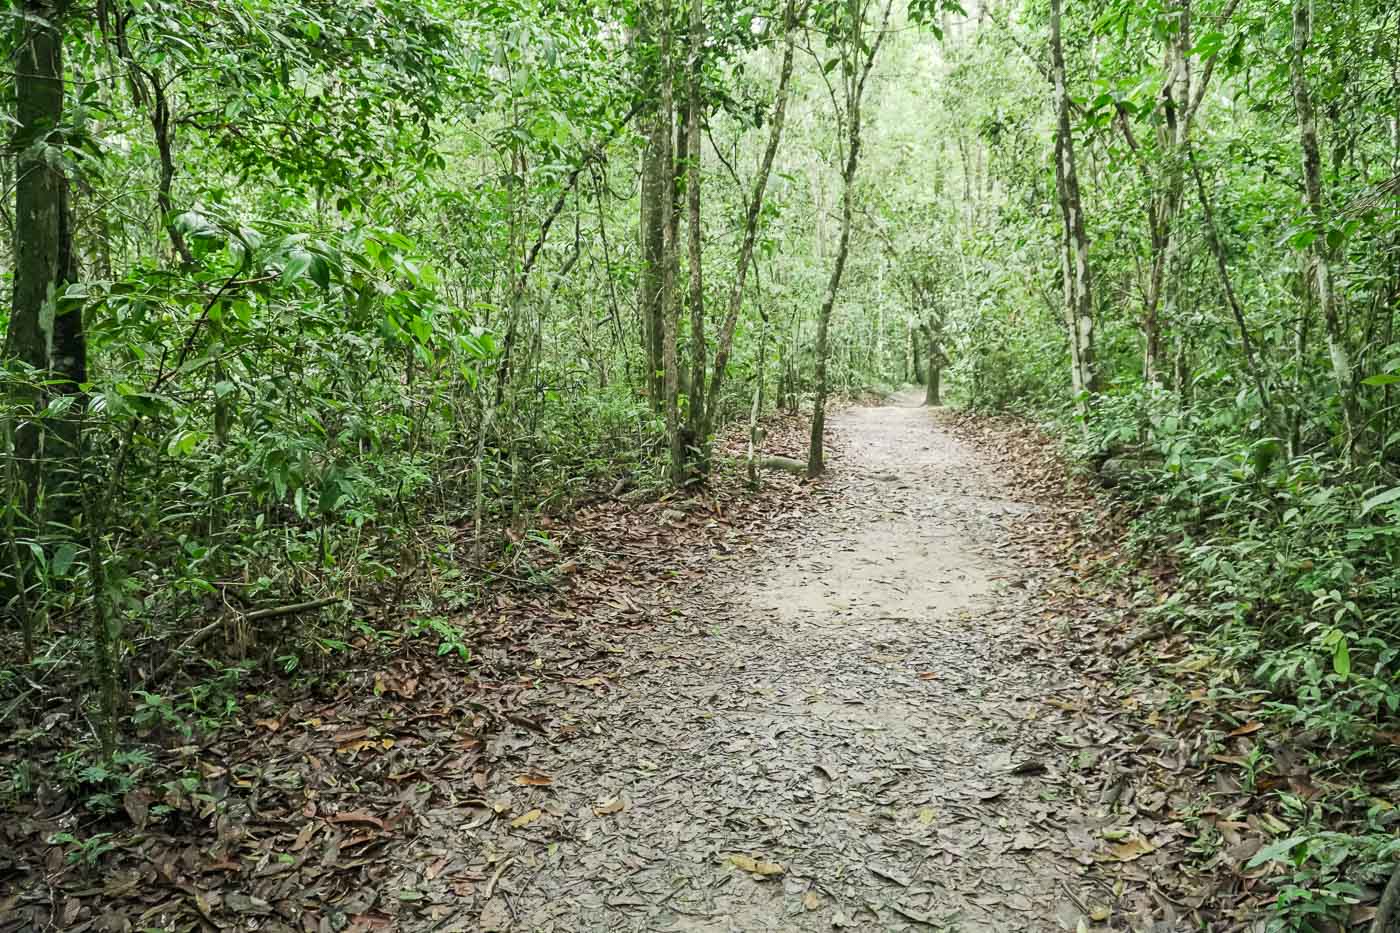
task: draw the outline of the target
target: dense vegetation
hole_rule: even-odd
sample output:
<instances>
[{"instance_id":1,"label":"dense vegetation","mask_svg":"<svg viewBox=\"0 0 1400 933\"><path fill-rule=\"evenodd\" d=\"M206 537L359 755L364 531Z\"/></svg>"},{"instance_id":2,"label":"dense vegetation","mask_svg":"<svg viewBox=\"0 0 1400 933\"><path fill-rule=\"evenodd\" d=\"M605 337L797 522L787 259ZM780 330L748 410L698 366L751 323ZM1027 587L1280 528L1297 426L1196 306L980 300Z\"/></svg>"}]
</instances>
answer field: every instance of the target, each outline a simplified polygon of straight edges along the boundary
<instances>
[{"instance_id":1,"label":"dense vegetation","mask_svg":"<svg viewBox=\"0 0 1400 933\"><path fill-rule=\"evenodd\" d=\"M1291 832L1257 858L1287 865L1279 906L1293 926L1345 915L1361 884L1398 852L1385 791L1397 780L1393 742L1400 701L1400 437L1394 386L1400 382L1400 209L1400 19L1389 4L1229 3L1096 4L985 10L980 26L951 46L943 118L958 130L960 188L947 201L960 214L939 279L957 281L940 307L954 346L952 376L971 404L1055 415L1070 445L1141 504L1133 532L1145 561L1173 560L1180 576L1151 592L1153 625L1209 633L1201 650L1219 667L1219 696L1262 701L1270 722L1294 728L1294 750L1321 762L1330 790L1314 797L1281 791ZM1064 88L1057 105L1045 82Z\"/></svg>"},{"instance_id":2,"label":"dense vegetation","mask_svg":"<svg viewBox=\"0 0 1400 933\"><path fill-rule=\"evenodd\" d=\"M464 656L470 649L439 610L480 599L503 573L545 584L524 544L549 539L542 518L590 495L702 486L727 465L711 455L716 432L779 406L812 413L807 471L822 472L823 414L830 396L921 381L928 397L1052 418L1070 445L1138 501L1135 532L1148 558L1172 557L1180 576L1152 611L1154 625L1205 632L1225 689L1266 697L1269 715L1320 737L1320 756L1338 762L1335 794L1297 803L1299 828L1270 856L1292 866L1279 903L1289 918L1334 915L1397 854L1384 807L1350 788L1392 783L1400 692L1400 99L1400 10L1378 0L1200 0L944 3L812 0L618 3L264 0L18 0L8 8L3 272L14 290L4 321L4 731L20 735L69 703L75 747L62 774L28 764L3 777L11 796L106 761L91 806L112 806L109 781L143 727L234 715L241 679L330 664L367 618L421 625ZM450 582L431 604L412 596L422 575Z\"/></svg>"}]
</instances>

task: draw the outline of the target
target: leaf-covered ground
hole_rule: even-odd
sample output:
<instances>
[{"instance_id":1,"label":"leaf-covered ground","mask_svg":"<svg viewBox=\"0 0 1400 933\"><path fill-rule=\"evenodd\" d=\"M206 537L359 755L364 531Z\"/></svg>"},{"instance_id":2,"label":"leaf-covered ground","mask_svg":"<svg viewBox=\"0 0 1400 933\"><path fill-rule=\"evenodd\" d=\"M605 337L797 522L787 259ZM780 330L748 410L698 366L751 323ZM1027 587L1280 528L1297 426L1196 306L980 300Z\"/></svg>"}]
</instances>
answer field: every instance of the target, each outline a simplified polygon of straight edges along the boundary
<instances>
[{"instance_id":1,"label":"leaf-covered ground","mask_svg":"<svg viewBox=\"0 0 1400 933\"><path fill-rule=\"evenodd\" d=\"M1201 814L1201 711L1185 708L1197 728L1159 717L1166 689L1136 695L1114 680L1116 640L1135 606L1113 590L1083 587L1085 546L1073 539L1092 500L1072 492L1051 449L1023 429L922 409L904 396L880 407L849 408L835 417L833 469L818 485L777 477L757 498L721 484L705 498L645 504L601 501L556 530L556 592L507 591L463 621L477 657L466 669L408 641L392 657L375 654L321 695L267 693L239 726L172 752L191 781L128 793L117 816L97 822L68 797L42 798L5 824L3 928L342 930L1050 930L1141 929L1204 921L1212 929L1250 928L1260 891L1240 865L1274 829L1222 807ZM1247 710L1211 710L1217 733L1239 755L1260 738ZM1200 849L1203 816L1227 844ZM799 453L797 432L777 437L778 452ZM95 843L46 844L58 832Z\"/></svg>"}]
</instances>

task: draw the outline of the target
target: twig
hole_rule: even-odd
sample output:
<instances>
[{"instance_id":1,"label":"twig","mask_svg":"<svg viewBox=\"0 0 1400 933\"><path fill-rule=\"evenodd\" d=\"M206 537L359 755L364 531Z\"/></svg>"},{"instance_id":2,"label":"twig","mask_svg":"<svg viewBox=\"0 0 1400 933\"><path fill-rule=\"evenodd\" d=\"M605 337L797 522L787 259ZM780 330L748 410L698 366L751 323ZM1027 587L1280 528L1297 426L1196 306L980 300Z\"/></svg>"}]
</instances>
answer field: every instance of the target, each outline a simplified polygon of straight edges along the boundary
<instances>
[{"instance_id":1,"label":"twig","mask_svg":"<svg viewBox=\"0 0 1400 933\"><path fill-rule=\"evenodd\" d=\"M242 616L244 621L255 621L299 613L321 608L342 601L342 597L328 597L320 599L301 603L263 609L248 613Z\"/></svg>"},{"instance_id":2,"label":"twig","mask_svg":"<svg viewBox=\"0 0 1400 933\"><path fill-rule=\"evenodd\" d=\"M499 880L505 871L514 862L514 856L505 859L499 864L496 870L488 881L482 892L482 902L489 901Z\"/></svg>"},{"instance_id":3,"label":"twig","mask_svg":"<svg viewBox=\"0 0 1400 933\"><path fill-rule=\"evenodd\" d=\"M177 649L147 678L142 682L149 682L161 679L171 673L179 664L185 652L199 647L207 641L217 629L225 623L225 617L220 617L195 632ZM257 621L310 611L342 601L342 597L329 597L321 599L258 610L241 615L243 621Z\"/></svg>"}]
</instances>

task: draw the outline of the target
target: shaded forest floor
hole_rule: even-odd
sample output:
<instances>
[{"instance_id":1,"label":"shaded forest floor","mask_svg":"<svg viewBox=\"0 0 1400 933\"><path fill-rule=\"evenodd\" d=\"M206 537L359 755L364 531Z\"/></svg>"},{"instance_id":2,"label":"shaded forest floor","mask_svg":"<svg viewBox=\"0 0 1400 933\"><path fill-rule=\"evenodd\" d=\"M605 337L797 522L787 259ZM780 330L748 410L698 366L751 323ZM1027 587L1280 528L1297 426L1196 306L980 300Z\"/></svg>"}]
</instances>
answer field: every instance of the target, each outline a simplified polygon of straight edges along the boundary
<instances>
[{"instance_id":1,"label":"shaded forest floor","mask_svg":"<svg viewBox=\"0 0 1400 933\"><path fill-rule=\"evenodd\" d=\"M1207 719L1215 753L1244 754L1258 729L1245 710L1165 709L1172 699L1169 643L1150 670L1125 683L1113 654L1137 608L1091 565L1119 558L1078 538L1094 499L1071 484L1048 442L1021 426L918 408L912 395L880 406L847 408L832 419L832 470L816 485L778 477L756 498L721 484L705 498L640 505L603 501L558 531L556 591L503 591L467 621L475 658L464 670L419 641L403 641L312 693L267 692L237 726L175 750L185 778L125 795L119 815L99 824L66 799L40 800L3 829L11 845L0 904L5 928L569 931L998 930L1169 929L1204 921L1214 930L1253 929L1263 887L1240 868L1271 827L1229 816L1240 785L1202 771ZM87 859L46 841L60 832L98 841Z\"/></svg>"}]
</instances>

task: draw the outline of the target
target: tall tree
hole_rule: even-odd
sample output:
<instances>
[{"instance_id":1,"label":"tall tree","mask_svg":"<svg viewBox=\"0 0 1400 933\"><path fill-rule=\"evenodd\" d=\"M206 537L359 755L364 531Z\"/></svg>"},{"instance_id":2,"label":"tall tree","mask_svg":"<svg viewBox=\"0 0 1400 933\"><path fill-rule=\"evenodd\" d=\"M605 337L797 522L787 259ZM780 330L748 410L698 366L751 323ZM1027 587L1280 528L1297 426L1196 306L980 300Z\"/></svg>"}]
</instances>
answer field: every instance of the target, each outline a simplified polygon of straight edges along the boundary
<instances>
[{"instance_id":1,"label":"tall tree","mask_svg":"<svg viewBox=\"0 0 1400 933\"><path fill-rule=\"evenodd\" d=\"M1302 164L1305 198L1311 232L1308 249L1317 301L1321 308L1333 379L1341 405L1345 444L1349 451L1358 440L1360 418L1353 383L1351 355L1344 326L1342 322L1333 274L1334 252L1324 195L1317 119L1307 72L1307 52L1312 36L1311 0L1294 0L1292 7L1292 43L1290 61L1290 74L1302 151Z\"/></svg>"},{"instance_id":2,"label":"tall tree","mask_svg":"<svg viewBox=\"0 0 1400 933\"><path fill-rule=\"evenodd\" d=\"M76 278L64 135L65 82L62 45L69 12L67 0L23 0L14 68L16 125L12 142L16 156L13 304L4 355L31 368L35 378L17 380L14 399L31 414L15 432L15 455L20 466L24 514L35 517L42 490L51 483L56 488L71 480L80 442L77 411L87 371L87 352L81 311L60 301L66 285ZM40 419L40 411L65 395L75 400L57 417Z\"/></svg>"},{"instance_id":3,"label":"tall tree","mask_svg":"<svg viewBox=\"0 0 1400 933\"><path fill-rule=\"evenodd\" d=\"M1068 87L1063 49L1061 0L1050 0L1049 20L1052 80L1056 114L1055 172L1064 236L1062 254L1064 297L1064 315L1070 343L1072 386L1082 408L1084 394L1098 390L1094 358L1094 322L1089 246L1084 217L1071 121L1071 101Z\"/></svg>"},{"instance_id":4,"label":"tall tree","mask_svg":"<svg viewBox=\"0 0 1400 933\"><path fill-rule=\"evenodd\" d=\"M799 22L805 16L806 4L799 10L797 0L787 0L784 16L784 43L777 88L768 122L768 137L747 200L741 244L737 252L725 316L717 336L712 375L706 395L706 406L698 441L706 445L713 431L736 329L742 308L748 272L752 263L760 216L772 168L785 128Z\"/></svg>"},{"instance_id":5,"label":"tall tree","mask_svg":"<svg viewBox=\"0 0 1400 933\"><path fill-rule=\"evenodd\" d=\"M673 485L680 486L685 478L685 444L679 412L680 368L678 349L679 310L676 298L677 257L679 232L676 206L675 163L671 139L671 128L674 124L672 8L670 0L661 4L660 64L661 70L658 121L667 137L660 155L665 174L659 214L663 235L661 293L658 303L662 336L661 354L664 414L669 456L669 476Z\"/></svg>"},{"instance_id":6,"label":"tall tree","mask_svg":"<svg viewBox=\"0 0 1400 933\"><path fill-rule=\"evenodd\" d=\"M660 105L662 85L670 82L669 64L662 57L663 36L668 36L670 24L659 16L652 4L643 4L640 17L641 27L638 46L647 57L643 66L656 103L639 117L644 141L641 168L639 234L642 266L638 284L647 389L654 410L662 412L664 400L663 354L666 262L665 242L670 213L672 165L670 115L662 112Z\"/></svg>"},{"instance_id":7,"label":"tall tree","mask_svg":"<svg viewBox=\"0 0 1400 933\"><path fill-rule=\"evenodd\" d=\"M816 394L810 434L807 470L809 476L816 476L824 470L824 428L825 408L829 392L828 363L830 352L830 322L847 260L854 216L855 182L862 140L862 104L869 77L888 30L893 0L886 1L873 41L867 38L866 19L874 1L846 0L833 10L831 40L839 60L841 92L839 103L833 88L831 96L844 151L842 167L842 208L840 232L835 256L817 316L816 363Z\"/></svg>"},{"instance_id":8,"label":"tall tree","mask_svg":"<svg viewBox=\"0 0 1400 933\"><path fill-rule=\"evenodd\" d=\"M703 435L706 425L706 347L705 302L702 260L703 231L701 214L702 142L701 128L704 115L702 88L702 59L705 37L703 0L690 0L688 41L686 123L685 142L685 178L688 236L688 308L691 326L690 351L691 370L685 435L681 443L686 450L695 451L699 474L707 473L705 446Z\"/></svg>"}]
</instances>

